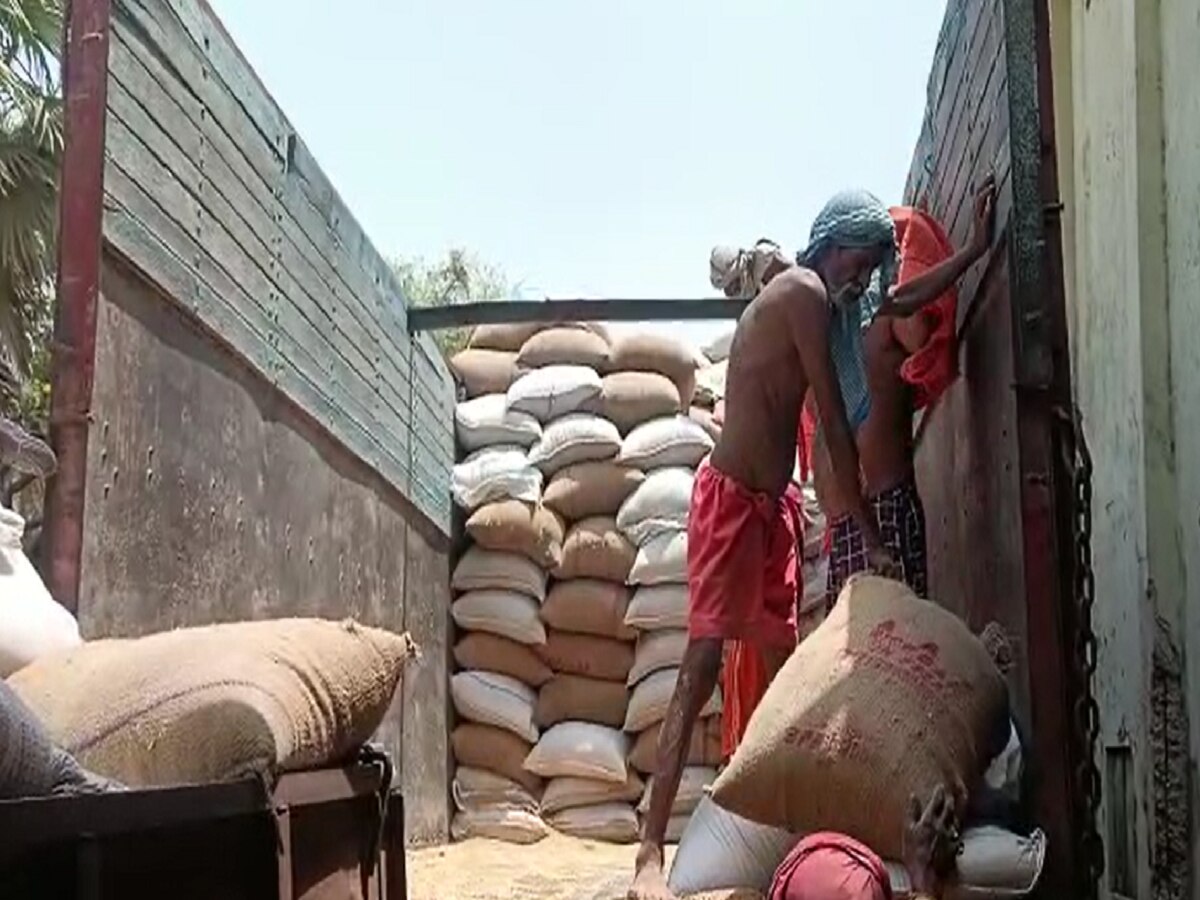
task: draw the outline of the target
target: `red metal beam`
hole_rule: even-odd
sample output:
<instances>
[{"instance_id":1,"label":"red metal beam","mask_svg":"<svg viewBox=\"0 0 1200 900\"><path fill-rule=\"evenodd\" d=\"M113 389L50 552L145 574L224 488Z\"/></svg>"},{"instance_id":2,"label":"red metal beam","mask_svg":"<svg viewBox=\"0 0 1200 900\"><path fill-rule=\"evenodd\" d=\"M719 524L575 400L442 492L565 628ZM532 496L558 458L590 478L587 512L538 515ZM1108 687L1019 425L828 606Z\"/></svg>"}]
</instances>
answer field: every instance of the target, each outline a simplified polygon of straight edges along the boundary
<instances>
[{"instance_id":1,"label":"red metal beam","mask_svg":"<svg viewBox=\"0 0 1200 900\"><path fill-rule=\"evenodd\" d=\"M45 519L48 587L55 598L73 613L78 610L89 422L93 385L102 229L106 94L109 44L110 0L68 0L64 9L63 73L65 142L60 183L58 285L51 383L50 437L60 465L49 489Z\"/></svg>"}]
</instances>

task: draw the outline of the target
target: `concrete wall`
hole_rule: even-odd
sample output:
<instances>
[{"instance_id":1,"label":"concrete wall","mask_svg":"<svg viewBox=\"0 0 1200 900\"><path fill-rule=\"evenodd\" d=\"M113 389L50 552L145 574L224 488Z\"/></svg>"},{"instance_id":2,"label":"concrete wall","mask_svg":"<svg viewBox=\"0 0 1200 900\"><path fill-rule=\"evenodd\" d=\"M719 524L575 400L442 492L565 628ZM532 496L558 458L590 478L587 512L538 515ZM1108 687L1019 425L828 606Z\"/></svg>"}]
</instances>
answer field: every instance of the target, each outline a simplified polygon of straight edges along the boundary
<instances>
[{"instance_id":1,"label":"concrete wall","mask_svg":"<svg viewBox=\"0 0 1200 900\"><path fill-rule=\"evenodd\" d=\"M1200 17L1195 0L1156 0L1128 3L1058 0L1052 6L1060 174L1066 211L1064 236L1075 390L1095 464L1093 515L1099 669L1095 687L1101 710L1100 767L1105 779L1101 824L1109 862L1104 888L1110 895L1190 897L1195 870L1195 760L1200 694L1200 358L1195 339L1200 318L1200 102L1194 85L1200 65Z\"/></svg>"}]
</instances>

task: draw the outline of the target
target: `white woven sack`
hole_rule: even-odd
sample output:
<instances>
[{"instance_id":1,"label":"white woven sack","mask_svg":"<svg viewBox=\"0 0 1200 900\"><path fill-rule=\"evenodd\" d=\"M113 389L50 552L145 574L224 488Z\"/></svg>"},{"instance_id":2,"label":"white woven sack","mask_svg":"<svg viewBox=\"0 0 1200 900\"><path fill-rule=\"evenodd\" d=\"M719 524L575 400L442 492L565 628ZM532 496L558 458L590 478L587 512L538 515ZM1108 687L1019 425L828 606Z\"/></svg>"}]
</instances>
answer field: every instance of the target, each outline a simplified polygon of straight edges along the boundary
<instances>
[{"instance_id":1,"label":"white woven sack","mask_svg":"<svg viewBox=\"0 0 1200 900\"><path fill-rule=\"evenodd\" d=\"M690 469L673 467L653 471L621 505L616 518L618 528L637 546L641 546L653 538L664 533L686 530L694 477Z\"/></svg>"},{"instance_id":2,"label":"white woven sack","mask_svg":"<svg viewBox=\"0 0 1200 900\"><path fill-rule=\"evenodd\" d=\"M588 778L622 784L626 783L628 776L626 759L629 748L628 737L619 730L590 723L571 721L557 724L545 732L525 760L524 769L543 778L569 777Z\"/></svg>"},{"instance_id":3,"label":"white woven sack","mask_svg":"<svg viewBox=\"0 0 1200 900\"><path fill-rule=\"evenodd\" d=\"M660 671L648 676L637 685L632 692L627 710L624 731L631 733L639 733L664 720L678 677L678 667ZM704 718L721 713L723 708L721 693L718 686L701 711L699 718Z\"/></svg>"},{"instance_id":4,"label":"white woven sack","mask_svg":"<svg viewBox=\"0 0 1200 900\"><path fill-rule=\"evenodd\" d=\"M596 371L586 366L554 365L534 370L522 375L508 390L506 397L507 408L532 415L541 422L545 423L565 415L594 408L601 393L602 381Z\"/></svg>"},{"instance_id":5,"label":"white woven sack","mask_svg":"<svg viewBox=\"0 0 1200 900\"><path fill-rule=\"evenodd\" d=\"M461 446L469 452L498 445L529 447L541 437L542 427L536 419L526 413L507 409L505 394L489 394L457 404L455 410L456 435Z\"/></svg>"},{"instance_id":6,"label":"white woven sack","mask_svg":"<svg viewBox=\"0 0 1200 900\"><path fill-rule=\"evenodd\" d=\"M714 447L714 441L701 425L685 414L651 420L637 427L623 441L617 458L620 463L647 471L664 467L677 466L695 468Z\"/></svg>"},{"instance_id":7,"label":"white woven sack","mask_svg":"<svg viewBox=\"0 0 1200 900\"><path fill-rule=\"evenodd\" d=\"M628 605L624 622L627 626L643 631L650 631L664 629L686 629L688 617L688 589L686 584L664 584L638 587Z\"/></svg>"},{"instance_id":8,"label":"white woven sack","mask_svg":"<svg viewBox=\"0 0 1200 900\"><path fill-rule=\"evenodd\" d=\"M451 489L455 502L470 512L486 503L502 499L515 499L535 504L540 500L543 477L541 472L529 462L526 451L519 446L501 445L477 450L452 468Z\"/></svg>"},{"instance_id":9,"label":"white woven sack","mask_svg":"<svg viewBox=\"0 0 1200 900\"><path fill-rule=\"evenodd\" d=\"M661 532L638 547L634 563L627 580L629 584L644 585L653 585L667 583L687 583L687 557L688 539L686 530Z\"/></svg>"},{"instance_id":10,"label":"white woven sack","mask_svg":"<svg viewBox=\"0 0 1200 900\"><path fill-rule=\"evenodd\" d=\"M494 726L510 732L530 743L537 742L539 732L532 720L537 696L532 689L512 677L496 673L480 671L462 671L451 677L451 695L457 713L468 721Z\"/></svg>"},{"instance_id":11,"label":"white woven sack","mask_svg":"<svg viewBox=\"0 0 1200 900\"><path fill-rule=\"evenodd\" d=\"M539 810L543 816L549 816L566 809L612 802L630 803L638 800L644 793L645 785L636 773L630 772L628 781L623 784L584 778L564 777L551 779L544 790Z\"/></svg>"},{"instance_id":12,"label":"white woven sack","mask_svg":"<svg viewBox=\"0 0 1200 900\"><path fill-rule=\"evenodd\" d=\"M507 806L497 806L456 813L451 825L451 836L454 841L459 842L475 838L490 839L512 844L523 845L533 844L547 837L551 832L549 826L535 813L519 807Z\"/></svg>"},{"instance_id":13,"label":"white woven sack","mask_svg":"<svg viewBox=\"0 0 1200 900\"><path fill-rule=\"evenodd\" d=\"M553 829L571 837L615 843L632 843L638 839L638 821L632 805L626 803L605 803L597 805L570 808L548 817L548 823Z\"/></svg>"},{"instance_id":14,"label":"white woven sack","mask_svg":"<svg viewBox=\"0 0 1200 900\"><path fill-rule=\"evenodd\" d=\"M452 795L456 809L461 812L478 811L486 808L502 806L527 810L534 813L538 812L538 804L531 793L519 784L503 776L480 769L460 765L456 770L452 785Z\"/></svg>"},{"instance_id":15,"label":"white woven sack","mask_svg":"<svg viewBox=\"0 0 1200 900\"><path fill-rule=\"evenodd\" d=\"M606 419L586 413L574 413L555 420L547 425L541 437L529 452L529 462L540 469L547 478L563 468L577 463L608 460L615 456L621 444L620 435L615 425Z\"/></svg>"},{"instance_id":16,"label":"white woven sack","mask_svg":"<svg viewBox=\"0 0 1200 900\"><path fill-rule=\"evenodd\" d=\"M472 546L463 555L454 569L451 582L452 588L457 591L500 589L521 592L540 602L546 598L547 574L537 564L523 555L498 551L487 550L478 546Z\"/></svg>"},{"instance_id":17,"label":"white woven sack","mask_svg":"<svg viewBox=\"0 0 1200 900\"><path fill-rule=\"evenodd\" d=\"M529 645L541 645L546 643L547 636L537 601L523 593L505 590L476 590L465 593L453 602L451 609L452 618L458 627L469 631L482 631L508 638L519 643Z\"/></svg>"},{"instance_id":18,"label":"white woven sack","mask_svg":"<svg viewBox=\"0 0 1200 900\"><path fill-rule=\"evenodd\" d=\"M716 779L717 773L715 768L702 766L686 766L683 771L680 782L671 810L671 816L690 816L697 808L706 795L706 791ZM647 784L646 789L638 806L638 812L644 815L648 813L650 796L655 779L652 775Z\"/></svg>"},{"instance_id":19,"label":"white woven sack","mask_svg":"<svg viewBox=\"0 0 1200 900\"><path fill-rule=\"evenodd\" d=\"M633 686L651 674L666 669L677 668L681 665L688 642L688 631L681 629L666 629L646 632L640 635L637 643L634 662L627 679L627 684Z\"/></svg>"}]
</instances>

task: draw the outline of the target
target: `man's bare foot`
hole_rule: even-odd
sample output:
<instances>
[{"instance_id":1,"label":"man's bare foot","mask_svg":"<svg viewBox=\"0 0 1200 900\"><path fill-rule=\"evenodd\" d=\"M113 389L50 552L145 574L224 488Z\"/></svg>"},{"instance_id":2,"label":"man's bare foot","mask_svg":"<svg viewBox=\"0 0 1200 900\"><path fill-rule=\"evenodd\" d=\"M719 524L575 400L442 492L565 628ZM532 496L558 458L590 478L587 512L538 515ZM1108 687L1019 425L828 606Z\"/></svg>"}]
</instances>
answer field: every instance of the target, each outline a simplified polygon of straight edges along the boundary
<instances>
[{"instance_id":1,"label":"man's bare foot","mask_svg":"<svg viewBox=\"0 0 1200 900\"><path fill-rule=\"evenodd\" d=\"M678 900L669 889L663 868L662 849L652 846L644 845L639 852L635 866L635 876L627 895L627 900Z\"/></svg>"}]
</instances>

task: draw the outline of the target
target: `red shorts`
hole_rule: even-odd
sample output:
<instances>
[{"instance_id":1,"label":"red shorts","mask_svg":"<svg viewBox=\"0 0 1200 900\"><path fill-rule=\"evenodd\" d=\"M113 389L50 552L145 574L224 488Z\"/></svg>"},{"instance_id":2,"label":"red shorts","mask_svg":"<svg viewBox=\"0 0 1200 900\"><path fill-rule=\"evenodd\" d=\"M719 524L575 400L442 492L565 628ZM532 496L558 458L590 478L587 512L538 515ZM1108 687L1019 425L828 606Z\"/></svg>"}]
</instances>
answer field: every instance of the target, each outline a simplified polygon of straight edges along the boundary
<instances>
[{"instance_id":1,"label":"red shorts","mask_svg":"<svg viewBox=\"0 0 1200 900\"><path fill-rule=\"evenodd\" d=\"M689 635L694 638L715 638L746 641L762 646L790 649L796 644L797 540L786 500L750 491L730 477L705 462L695 476L688 523Z\"/></svg>"}]
</instances>

